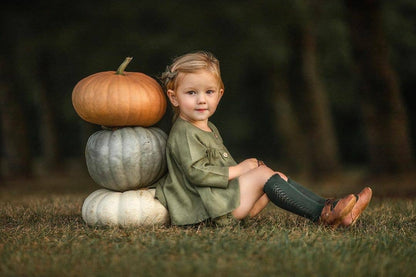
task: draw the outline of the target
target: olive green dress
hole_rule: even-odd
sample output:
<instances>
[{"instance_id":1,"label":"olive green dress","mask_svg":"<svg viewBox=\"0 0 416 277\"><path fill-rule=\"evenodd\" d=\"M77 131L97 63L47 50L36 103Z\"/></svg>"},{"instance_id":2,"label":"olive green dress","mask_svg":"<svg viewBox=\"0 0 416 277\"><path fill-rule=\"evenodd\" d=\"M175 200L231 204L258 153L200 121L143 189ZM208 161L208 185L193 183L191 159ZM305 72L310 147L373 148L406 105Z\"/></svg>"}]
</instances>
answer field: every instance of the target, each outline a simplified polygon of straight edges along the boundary
<instances>
[{"instance_id":1,"label":"olive green dress","mask_svg":"<svg viewBox=\"0 0 416 277\"><path fill-rule=\"evenodd\" d=\"M238 179L228 180L230 166L237 165L224 145L221 137L216 127L210 121L208 125L213 132L205 131L178 117L171 129L167 143L166 151L168 172L156 185L156 198L168 209L172 225L183 225L194 224L210 218L213 219L231 212L239 206L240 197Z\"/></svg>"}]
</instances>

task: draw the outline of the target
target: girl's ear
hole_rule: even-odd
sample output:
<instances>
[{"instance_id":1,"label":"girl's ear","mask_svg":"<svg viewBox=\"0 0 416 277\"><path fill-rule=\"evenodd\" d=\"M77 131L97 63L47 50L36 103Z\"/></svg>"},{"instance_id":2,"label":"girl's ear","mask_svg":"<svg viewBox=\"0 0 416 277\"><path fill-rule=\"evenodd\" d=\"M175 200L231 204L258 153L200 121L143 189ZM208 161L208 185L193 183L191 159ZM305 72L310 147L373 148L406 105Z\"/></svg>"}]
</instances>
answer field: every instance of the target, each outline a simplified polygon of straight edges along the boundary
<instances>
[{"instance_id":1,"label":"girl's ear","mask_svg":"<svg viewBox=\"0 0 416 277\"><path fill-rule=\"evenodd\" d=\"M167 89L167 94L170 101L174 107L178 107L179 105L175 92L173 90L169 89L168 91Z\"/></svg>"},{"instance_id":2,"label":"girl's ear","mask_svg":"<svg viewBox=\"0 0 416 277\"><path fill-rule=\"evenodd\" d=\"M221 99L221 97L222 97L224 93L224 89L220 89L219 94L219 99Z\"/></svg>"}]
</instances>

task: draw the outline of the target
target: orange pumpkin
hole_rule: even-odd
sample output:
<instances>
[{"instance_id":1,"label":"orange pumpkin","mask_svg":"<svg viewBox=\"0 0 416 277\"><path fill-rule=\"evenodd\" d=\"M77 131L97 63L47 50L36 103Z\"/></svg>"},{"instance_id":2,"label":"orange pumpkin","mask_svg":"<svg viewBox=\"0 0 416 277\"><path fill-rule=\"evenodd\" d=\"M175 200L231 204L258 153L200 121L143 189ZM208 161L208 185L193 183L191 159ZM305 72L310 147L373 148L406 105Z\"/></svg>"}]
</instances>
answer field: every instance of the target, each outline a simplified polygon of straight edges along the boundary
<instances>
[{"instance_id":1,"label":"orange pumpkin","mask_svg":"<svg viewBox=\"0 0 416 277\"><path fill-rule=\"evenodd\" d=\"M88 122L105 126L137 126L148 127L158 122L162 117L166 110L166 100L162 88L156 80L142 73L134 72L125 72L124 70L132 58L128 57L120 66L117 71L111 71L101 72L88 76L77 83L72 92L72 103L78 115L83 119Z\"/></svg>"}]
</instances>

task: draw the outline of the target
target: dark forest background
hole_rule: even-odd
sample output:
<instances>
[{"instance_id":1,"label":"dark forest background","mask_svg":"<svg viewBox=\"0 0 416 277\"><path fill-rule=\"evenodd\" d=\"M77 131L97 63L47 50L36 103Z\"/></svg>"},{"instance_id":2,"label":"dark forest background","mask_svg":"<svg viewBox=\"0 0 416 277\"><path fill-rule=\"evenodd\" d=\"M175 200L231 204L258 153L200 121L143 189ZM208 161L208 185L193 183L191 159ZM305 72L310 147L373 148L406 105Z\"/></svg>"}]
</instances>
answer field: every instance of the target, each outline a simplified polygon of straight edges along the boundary
<instances>
[{"instance_id":1,"label":"dark forest background","mask_svg":"<svg viewBox=\"0 0 416 277\"><path fill-rule=\"evenodd\" d=\"M84 152L87 138L101 127L84 122L75 112L71 102L72 89L80 79L97 72L115 70L127 55L135 57L126 70L142 72L157 78L174 57L190 51L205 50L213 52L220 61L226 94L212 120L219 128L226 144L236 160L256 157L283 170L316 178L353 168L363 169L369 175L394 175L413 171L416 136L416 104L412 97L416 82L416 2L411 0L383 1L378 0L344 1L283 0L275 1L84 1L3 1L0 13L1 26L0 61L0 113L1 179L26 178L86 171ZM157 125L168 133L171 123L171 111Z\"/></svg>"}]
</instances>

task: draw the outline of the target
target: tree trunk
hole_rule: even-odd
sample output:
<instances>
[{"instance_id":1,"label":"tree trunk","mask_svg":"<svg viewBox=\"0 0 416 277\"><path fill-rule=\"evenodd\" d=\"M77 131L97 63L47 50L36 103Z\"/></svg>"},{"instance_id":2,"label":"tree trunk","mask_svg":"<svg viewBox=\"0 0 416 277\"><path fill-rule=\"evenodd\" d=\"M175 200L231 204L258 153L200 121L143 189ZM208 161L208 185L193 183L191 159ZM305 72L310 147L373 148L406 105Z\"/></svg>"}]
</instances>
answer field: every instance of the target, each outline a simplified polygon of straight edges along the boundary
<instances>
[{"instance_id":1,"label":"tree trunk","mask_svg":"<svg viewBox=\"0 0 416 277\"><path fill-rule=\"evenodd\" d=\"M306 138L303 134L300 126L299 125L299 120L294 109L294 107L290 99L290 94L288 84L285 78L281 78L282 74L276 73L271 76L271 80L273 80L273 96L275 124L275 128L281 143L282 155L284 158L284 162L288 167L288 172L292 172L292 174L310 174L311 170L311 165L310 154L308 150Z\"/></svg>"},{"instance_id":2,"label":"tree trunk","mask_svg":"<svg viewBox=\"0 0 416 277\"><path fill-rule=\"evenodd\" d=\"M367 134L370 166L373 173L398 173L411 169L414 163L411 146L408 127L408 120L398 83L398 79L389 61L389 55L382 26L381 9L381 1L373 0L354 1L346 0L352 44L359 80L360 97L364 123Z\"/></svg>"},{"instance_id":3,"label":"tree trunk","mask_svg":"<svg viewBox=\"0 0 416 277\"><path fill-rule=\"evenodd\" d=\"M37 74L35 79L37 90L38 101L37 104L40 115L40 134L42 145L42 159L46 168L47 172L52 172L61 169L62 163L60 147L58 137L56 122L56 114L52 97L48 93L48 88L51 82L49 79L50 75L49 64L49 57L47 53L43 52L39 54L39 59L36 64Z\"/></svg>"},{"instance_id":4,"label":"tree trunk","mask_svg":"<svg viewBox=\"0 0 416 277\"><path fill-rule=\"evenodd\" d=\"M302 97L299 100L301 104L300 109L303 124L303 128L307 137L309 145L310 159L312 163L311 168L315 176L326 175L336 172L340 169L339 155L339 151L333 126L332 115L330 111L329 105L326 93L318 72L316 44L316 37L310 24L305 24L302 28L301 34L302 40L300 47L301 59L301 74L304 84Z\"/></svg>"},{"instance_id":5,"label":"tree trunk","mask_svg":"<svg viewBox=\"0 0 416 277\"><path fill-rule=\"evenodd\" d=\"M0 80L0 111L2 144L1 151L1 158L5 164L2 169L5 168L5 173L0 170L0 174L9 177L32 177L32 159L24 111L18 98L10 85L13 81L10 73L10 69L6 67L5 61L0 56L0 76L2 76Z\"/></svg>"}]
</instances>

